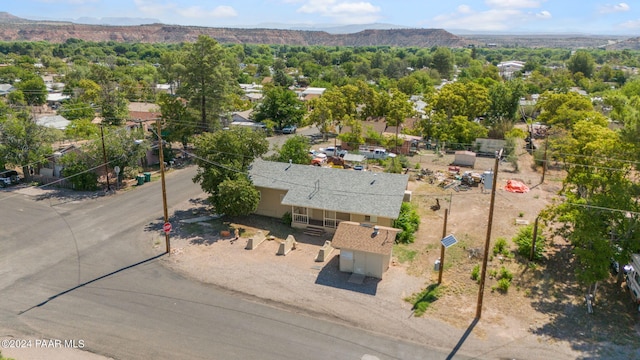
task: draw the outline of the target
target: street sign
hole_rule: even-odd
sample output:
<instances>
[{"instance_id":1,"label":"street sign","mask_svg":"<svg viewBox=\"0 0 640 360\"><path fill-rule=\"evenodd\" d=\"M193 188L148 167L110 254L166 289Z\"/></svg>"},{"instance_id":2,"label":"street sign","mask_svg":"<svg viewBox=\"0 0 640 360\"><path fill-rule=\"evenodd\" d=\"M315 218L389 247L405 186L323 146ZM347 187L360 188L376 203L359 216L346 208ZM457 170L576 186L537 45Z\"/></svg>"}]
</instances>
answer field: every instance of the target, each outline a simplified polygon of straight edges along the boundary
<instances>
[{"instance_id":1,"label":"street sign","mask_svg":"<svg viewBox=\"0 0 640 360\"><path fill-rule=\"evenodd\" d=\"M447 236L441 240L441 244L446 248L447 248L457 243L457 239L452 234Z\"/></svg>"},{"instance_id":2,"label":"street sign","mask_svg":"<svg viewBox=\"0 0 640 360\"><path fill-rule=\"evenodd\" d=\"M120 167L118 166L114 166L114 167L113 169L116 174L119 174L120 172Z\"/></svg>"},{"instance_id":3,"label":"street sign","mask_svg":"<svg viewBox=\"0 0 640 360\"><path fill-rule=\"evenodd\" d=\"M172 228L172 226L170 222L165 222L163 225L163 230L166 234L167 233L171 232Z\"/></svg>"}]
</instances>

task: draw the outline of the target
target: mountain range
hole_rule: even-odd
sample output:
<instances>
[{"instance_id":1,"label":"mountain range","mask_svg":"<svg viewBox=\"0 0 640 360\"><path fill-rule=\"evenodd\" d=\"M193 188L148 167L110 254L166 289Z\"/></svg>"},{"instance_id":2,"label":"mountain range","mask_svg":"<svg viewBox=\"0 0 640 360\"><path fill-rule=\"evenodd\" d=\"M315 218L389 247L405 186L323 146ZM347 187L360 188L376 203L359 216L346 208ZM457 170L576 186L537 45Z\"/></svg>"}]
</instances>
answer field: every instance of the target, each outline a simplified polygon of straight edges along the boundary
<instances>
[{"instance_id":1,"label":"mountain range","mask_svg":"<svg viewBox=\"0 0 640 360\"><path fill-rule=\"evenodd\" d=\"M376 46L425 47L444 46L454 48L474 46L521 47L591 48L620 49L640 49L640 38L630 38L623 36L611 36L576 34L505 34L465 33L456 35L451 32L441 29L408 28L389 24L379 24L336 26L329 25L310 27L306 25L287 25L289 29L277 28L286 26L281 24L261 24L262 28L251 27L241 28L220 28L161 24L156 19L124 18L84 18L71 21L41 20L31 20L20 18L6 12L0 12L0 41L44 41L60 43L72 38L97 42L107 41L157 43L175 43L195 41L200 34L210 36L221 43L342 46Z\"/></svg>"}]
</instances>

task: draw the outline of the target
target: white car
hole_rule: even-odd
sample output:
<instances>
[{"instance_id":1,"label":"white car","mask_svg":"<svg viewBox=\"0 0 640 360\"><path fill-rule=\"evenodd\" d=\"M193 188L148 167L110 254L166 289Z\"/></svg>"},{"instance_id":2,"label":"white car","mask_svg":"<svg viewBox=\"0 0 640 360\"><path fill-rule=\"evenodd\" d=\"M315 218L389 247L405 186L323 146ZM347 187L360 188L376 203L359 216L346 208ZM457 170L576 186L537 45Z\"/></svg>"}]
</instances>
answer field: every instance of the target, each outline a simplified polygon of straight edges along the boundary
<instances>
[{"instance_id":1,"label":"white car","mask_svg":"<svg viewBox=\"0 0 640 360\"><path fill-rule=\"evenodd\" d=\"M312 158L317 158L326 159L327 157L328 156L324 153L315 150L311 150L310 149L309 154Z\"/></svg>"}]
</instances>

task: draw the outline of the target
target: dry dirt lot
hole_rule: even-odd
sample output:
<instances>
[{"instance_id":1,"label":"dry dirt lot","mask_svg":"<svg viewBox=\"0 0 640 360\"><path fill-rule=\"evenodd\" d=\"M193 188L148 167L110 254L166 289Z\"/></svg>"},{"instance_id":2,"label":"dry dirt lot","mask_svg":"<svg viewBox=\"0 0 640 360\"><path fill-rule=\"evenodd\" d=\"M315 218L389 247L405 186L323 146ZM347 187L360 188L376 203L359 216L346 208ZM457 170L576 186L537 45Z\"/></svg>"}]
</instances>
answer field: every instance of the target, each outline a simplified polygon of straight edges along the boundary
<instances>
[{"instance_id":1,"label":"dry dirt lot","mask_svg":"<svg viewBox=\"0 0 640 360\"><path fill-rule=\"evenodd\" d=\"M446 190L427 181L411 180L409 186L423 219L414 244L395 246L392 265L382 280L367 278L363 284L348 283L348 275L338 272L337 250L325 263L314 262L319 247L331 236L312 237L285 226L277 220L256 216L233 219L226 218L190 224L177 221L207 215L209 210L203 196L172 208L175 227L172 236L173 253L163 260L167 266L198 280L214 284L255 300L439 348L456 353L491 359L586 359L595 358L618 359L639 358L638 314L630 303L628 296L613 279L600 287L594 314L587 315L582 290L573 279L569 246L561 239L548 239L546 258L534 266L517 256L490 256L488 270L507 267L515 276L507 293L491 291L496 279L487 278L482 316L478 324L472 324L476 310L478 284L470 278L473 267L481 262L480 258L470 256L474 248L482 251L487 232L490 193L475 186L465 191ZM521 226L516 221L533 223L538 213L551 202L561 185L561 172L547 171L544 183L540 184L541 174L532 169L530 155L523 151L517 173L506 163L500 165L491 238L492 245L498 237L512 238ZM412 305L404 299L438 281L434 263L440 256L439 241L441 237L445 208L449 209L447 232L455 235L459 242L447 250L440 296L421 317L414 316ZM410 158L411 165L419 162L422 168L446 173L453 155L439 156L430 152ZM276 256L278 243L290 233L295 236L299 246L286 256ZM532 189L523 194L506 192L503 187L508 179L520 179ZM259 230L274 236L254 250L245 250L247 239L256 235ZM493 168L494 159L478 158L474 171L481 172ZM220 230L240 229L240 240L220 236ZM162 247L164 236L158 233L152 237L150 246ZM430 208L438 198L442 208L436 211ZM509 239L510 251L516 249Z\"/></svg>"}]
</instances>

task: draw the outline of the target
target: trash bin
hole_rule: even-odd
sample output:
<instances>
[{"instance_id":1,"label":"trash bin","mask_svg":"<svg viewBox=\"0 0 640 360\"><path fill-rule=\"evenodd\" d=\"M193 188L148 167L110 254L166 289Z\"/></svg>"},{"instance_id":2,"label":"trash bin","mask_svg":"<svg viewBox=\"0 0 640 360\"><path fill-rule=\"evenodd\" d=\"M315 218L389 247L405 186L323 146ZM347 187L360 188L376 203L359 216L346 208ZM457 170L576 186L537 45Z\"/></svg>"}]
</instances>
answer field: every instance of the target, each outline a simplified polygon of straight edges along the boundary
<instances>
[{"instance_id":1,"label":"trash bin","mask_svg":"<svg viewBox=\"0 0 640 360\"><path fill-rule=\"evenodd\" d=\"M151 180L151 172L146 172L142 175L144 175L144 182L150 182Z\"/></svg>"},{"instance_id":2,"label":"trash bin","mask_svg":"<svg viewBox=\"0 0 640 360\"><path fill-rule=\"evenodd\" d=\"M137 175L136 177L137 181L137 185L143 185L145 181L145 176L143 175Z\"/></svg>"},{"instance_id":3,"label":"trash bin","mask_svg":"<svg viewBox=\"0 0 640 360\"><path fill-rule=\"evenodd\" d=\"M440 270L440 266L441 262L440 259L437 259L434 264L434 271L438 271Z\"/></svg>"}]
</instances>

